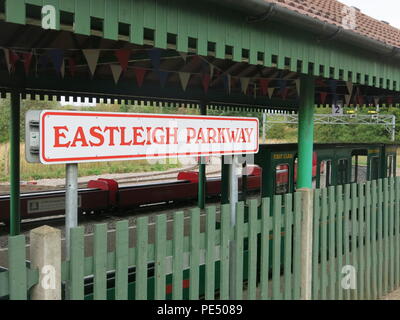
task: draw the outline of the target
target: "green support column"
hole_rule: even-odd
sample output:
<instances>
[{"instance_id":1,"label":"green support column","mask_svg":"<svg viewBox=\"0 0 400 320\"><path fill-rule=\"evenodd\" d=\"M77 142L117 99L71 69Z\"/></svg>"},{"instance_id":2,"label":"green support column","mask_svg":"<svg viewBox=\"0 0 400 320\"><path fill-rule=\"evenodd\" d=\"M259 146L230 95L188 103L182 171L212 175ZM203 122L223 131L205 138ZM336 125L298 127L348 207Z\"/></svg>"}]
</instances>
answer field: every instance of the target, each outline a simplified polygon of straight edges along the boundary
<instances>
[{"instance_id":1,"label":"green support column","mask_svg":"<svg viewBox=\"0 0 400 320\"><path fill-rule=\"evenodd\" d=\"M13 236L19 235L20 231L20 93L16 90L11 91L10 130L10 235Z\"/></svg>"},{"instance_id":2,"label":"green support column","mask_svg":"<svg viewBox=\"0 0 400 320\"><path fill-rule=\"evenodd\" d=\"M311 76L301 75L300 92L300 102L298 122L298 162L297 185L297 189L307 188L312 189L312 173L313 151L314 126L315 82L315 78Z\"/></svg>"},{"instance_id":3,"label":"green support column","mask_svg":"<svg viewBox=\"0 0 400 320\"><path fill-rule=\"evenodd\" d=\"M199 170L198 191L198 206L201 210L205 208L206 192L206 166L204 157L199 157L200 161L199 162ZM201 115L206 115L207 113L207 106L205 102L201 102L200 105L200 111Z\"/></svg>"}]
</instances>

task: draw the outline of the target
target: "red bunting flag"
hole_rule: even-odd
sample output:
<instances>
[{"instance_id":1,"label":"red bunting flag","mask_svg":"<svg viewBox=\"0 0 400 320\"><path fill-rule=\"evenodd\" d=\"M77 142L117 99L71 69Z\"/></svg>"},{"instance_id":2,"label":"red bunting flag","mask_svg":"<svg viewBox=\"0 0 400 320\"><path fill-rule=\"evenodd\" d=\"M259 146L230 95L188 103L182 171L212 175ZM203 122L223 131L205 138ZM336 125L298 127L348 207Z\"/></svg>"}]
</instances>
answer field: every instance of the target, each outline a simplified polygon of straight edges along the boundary
<instances>
[{"instance_id":1,"label":"red bunting flag","mask_svg":"<svg viewBox=\"0 0 400 320\"><path fill-rule=\"evenodd\" d=\"M320 94L321 104L325 104L326 99L328 94L327 92L321 92Z\"/></svg>"},{"instance_id":2,"label":"red bunting flag","mask_svg":"<svg viewBox=\"0 0 400 320\"><path fill-rule=\"evenodd\" d=\"M285 101L286 100L289 90L289 88L285 87L287 88L284 88L281 92L282 97Z\"/></svg>"},{"instance_id":3,"label":"red bunting flag","mask_svg":"<svg viewBox=\"0 0 400 320\"><path fill-rule=\"evenodd\" d=\"M23 60L25 72L27 76L29 73L29 71L32 59L33 54L31 53L22 53Z\"/></svg>"},{"instance_id":4,"label":"red bunting flag","mask_svg":"<svg viewBox=\"0 0 400 320\"><path fill-rule=\"evenodd\" d=\"M74 58L70 57L68 60L69 64L70 75L73 77L75 76L76 66L76 64Z\"/></svg>"},{"instance_id":5,"label":"red bunting flag","mask_svg":"<svg viewBox=\"0 0 400 320\"><path fill-rule=\"evenodd\" d=\"M138 86L139 87L141 87L143 85L144 79L146 73L146 69L141 68L137 67L136 67L132 70L134 70Z\"/></svg>"},{"instance_id":6,"label":"red bunting flag","mask_svg":"<svg viewBox=\"0 0 400 320\"><path fill-rule=\"evenodd\" d=\"M392 96L388 96L387 99L387 103L390 105L394 104L393 103L393 97Z\"/></svg>"},{"instance_id":7,"label":"red bunting flag","mask_svg":"<svg viewBox=\"0 0 400 320\"><path fill-rule=\"evenodd\" d=\"M13 71L15 70L15 65L18 60L20 60L20 58L18 54L11 50L9 50L9 60L12 72Z\"/></svg>"},{"instance_id":8,"label":"red bunting flag","mask_svg":"<svg viewBox=\"0 0 400 320\"><path fill-rule=\"evenodd\" d=\"M211 78L209 74L203 74L202 77L202 82L203 88L206 94L208 91L209 85Z\"/></svg>"},{"instance_id":9,"label":"red bunting flag","mask_svg":"<svg viewBox=\"0 0 400 320\"><path fill-rule=\"evenodd\" d=\"M131 54L131 50L127 49L120 49L115 52L115 54L119 62L123 72L125 72L127 68L129 63L129 59Z\"/></svg>"},{"instance_id":10,"label":"red bunting flag","mask_svg":"<svg viewBox=\"0 0 400 320\"><path fill-rule=\"evenodd\" d=\"M261 90L263 96L264 94L264 96L268 94L268 88L270 80L265 78L261 78L260 80L259 78L259 83Z\"/></svg>"}]
</instances>

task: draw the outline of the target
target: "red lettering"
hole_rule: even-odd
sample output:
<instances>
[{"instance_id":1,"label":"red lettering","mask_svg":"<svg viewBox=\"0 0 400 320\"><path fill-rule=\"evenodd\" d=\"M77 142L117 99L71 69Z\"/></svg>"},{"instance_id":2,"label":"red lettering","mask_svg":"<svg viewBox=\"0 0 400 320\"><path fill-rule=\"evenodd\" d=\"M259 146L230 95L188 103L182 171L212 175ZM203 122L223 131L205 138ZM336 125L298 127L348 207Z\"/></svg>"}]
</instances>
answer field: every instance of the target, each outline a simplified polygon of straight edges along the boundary
<instances>
[{"instance_id":1,"label":"red lettering","mask_svg":"<svg viewBox=\"0 0 400 320\"><path fill-rule=\"evenodd\" d=\"M92 147L96 147L100 146L104 144L104 138L101 132L97 132L102 130L101 129L98 125L97 127L94 127L90 128L90 135L95 138L98 139L98 142L96 143L89 141L90 146Z\"/></svg>"},{"instance_id":2,"label":"red lettering","mask_svg":"<svg viewBox=\"0 0 400 320\"><path fill-rule=\"evenodd\" d=\"M89 146L87 142L83 128L84 127L78 127L74 137L73 142L72 141L71 147L76 147L77 142L79 142L81 143L81 147L85 147Z\"/></svg>"},{"instance_id":3,"label":"red lettering","mask_svg":"<svg viewBox=\"0 0 400 320\"><path fill-rule=\"evenodd\" d=\"M251 136L254 129L252 128L245 128L245 130L247 137L247 142L250 143L251 141Z\"/></svg>"},{"instance_id":4,"label":"red lettering","mask_svg":"<svg viewBox=\"0 0 400 320\"><path fill-rule=\"evenodd\" d=\"M133 127L133 145L145 145L145 140L139 141L138 142L138 138L143 138L143 131L144 131L143 127Z\"/></svg>"},{"instance_id":5,"label":"red lettering","mask_svg":"<svg viewBox=\"0 0 400 320\"><path fill-rule=\"evenodd\" d=\"M208 142L209 144L216 143L216 139L215 138L217 134L216 130L213 128L207 128Z\"/></svg>"},{"instance_id":6,"label":"red lettering","mask_svg":"<svg viewBox=\"0 0 400 320\"><path fill-rule=\"evenodd\" d=\"M218 128L218 143L225 143L225 141L226 143L224 134L225 128Z\"/></svg>"},{"instance_id":7,"label":"red lettering","mask_svg":"<svg viewBox=\"0 0 400 320\"><path fill-rule=\"evenodd\" d=\"M202 141L201 143L206 143L206 141L203 130L204 129L200 128L197 136L197 139L196 143L200 143L200 140Z\"/></svg>"},{"instance_id":8,"label":"red lettering","mask_svg":"<svg viewBox=\"0 0 400 320\"><path fill-rule=\"evenodd\" d=\"M110 137L109 142L110 140L109 145L110 146L115 146L115 144L114 135L115 131L119 132L119 128L117 127L105 127L104 132L109 131L109 139Z\"/></svg>"},{"instance_id":9,"label":"red lettering","mask_svg":"<svg viewBox=\"0 0 400 320\"><path fill-rule=\"evenodd\" d=\"M55 140L54 147L56 148L60 148L64 147L68 148L70 146L70 142L65 143L61 143L60 140L60 138L66 138L66 137L65 133L62 133L59 131L63 130L67 132L69 131L67 127L66 126L63 126L59 127L54 127Z\"/></svg>"},{"instance_id":10,"label":"red lettering","mask_svg":"<svg viewBox=\"0 0 400 320\"><path fill-rule=\"evenodd\" d=\"M163 135L157 137L157 132L159 132L163 133L164 131L164 129L160 127L158 127L153 130L152 139L154 144L165 144L165 136Z\"/></svg>"},{"instance_id":11,"label":"red lettering","mask_svg":"<svg viewBox=\"0 0 400 320\"><path fill-rule=\"evenodd\" d=\"M171 144L171 137L173 140L172 144L178 144L178 128L169 128L167 126L166 130L167 134L167 139L166 144ZM171 133L171 129L173 130L173 133Z\"/></svg>"},{"instance_id":12,"label":"red lettering","mask_svg":"<svg viewBox=\"0 0 400 320\"><path fill-rule=\"evenodd\" d=\"M192 141L196 136L196 132L194 128L189 128L191 127L187 128L187 142L185 143L189 144L193 142Z\"/></svg>"},{"instance_id":13,"label":"red lettering","mask_svg":"<svg viewBox=\"0 0 400 320\"><path fill-rule=\"evenodd\" d=\"M132 145L132 141L125 141L125 132L126 128L124 127L120 127L121 137L121 146L128 146Z\"/></svg>"}]
</instances>

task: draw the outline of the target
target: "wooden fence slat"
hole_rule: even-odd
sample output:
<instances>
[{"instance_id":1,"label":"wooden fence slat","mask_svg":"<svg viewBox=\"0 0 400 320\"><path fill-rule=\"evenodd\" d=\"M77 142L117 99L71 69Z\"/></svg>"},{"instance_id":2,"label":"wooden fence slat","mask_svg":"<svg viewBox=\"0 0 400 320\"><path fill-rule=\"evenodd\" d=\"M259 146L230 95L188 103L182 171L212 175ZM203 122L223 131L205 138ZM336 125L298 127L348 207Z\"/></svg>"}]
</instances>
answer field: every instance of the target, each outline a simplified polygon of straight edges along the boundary
<instances>
[{"instance_id":1,"label":"wooden fence slat","mask_svg":"<svg viewBox=\"0 0 400 320\"><path fill-rule=\"evenodd\" d=\"M351 190L349 184L346 184L344 190L344 219L343 223L344 243L344 251L345 265L350 265L350 230L349 226L350 222L350 194ZM350 290L345 290L344 296L346 300L350 300L351 296L350 295Z\"/></svg>"},{"instance_id":2,"label":"wooden fence slat","mask_svg":"<svg viewBox=\"0 0 400 320\"><path fill-rule=\"evenodd\" d=\"M129 253L128 255L129 245L129 236L128 221L126 220L124 221L118 221L116 224L116 264L115 287L115 296L116 300L128 300L128 261Z\"/></svg>"},{"instance_id":3,"label":"wooden fence slat","mask_svg":"<svg viewBox=\"0 0 400 320\"><path fill-rule=\"evenodd\" d=\"M395 279L396 287L400 287L400 177L396 177L395 182L395 237Z\"/></svg>"},{"instance_id":4,"label":"wooden fence slat","mask_svg":"<svg viewBox=\"0 0 400 320\"><path fill-rule=\"evenodd\" d=\"M272 298L275 300L280 300L281 298L281 252L281 236L282 228L281 224L282 208L282 195L277 195L279 196L274 196L273 207L273 253L272 274L273 272L272 281Z\"/></svg>"},{"instance_id":5,"label":"wooden fence slat","mask_svg":"<svg viewBox=\"0 0 400 320\"><path fill-rule=\"evenodd\" d=\"M285 195L285 208L284 212L285 226L284 230L285 234L284 239L284 300L292 300L292 294L293 288L292 284L293 280L292 267L292 255L293 251L292 248L293 234L292 229L293 225L292 198L292 194L287 194L289 195Z\"/></svg>"},{"instance_id":6,"label":"wooden fence slat","mask_svg":"<svg viewBox=\"0 0 400 320\"><path fill-rule=\"evenodd\" d=\"M236 300L242 300L243 294L243 260L244 242L243 244L244 238L244 202L238 202L236 208L236 215L235 240L235 261L234 266L235 264L234 271L235 275L234 276L236 280L235 285L234 292Z\"/></svg>"},{"instance_id":7,"label":"wooden fence slat","mask_svg":"<svg viewBox=\"0 0 400 320\"><path fill-rule=\"evenodd\" d=\"M173 229L173 270L172 293L172 300L182 300L183 296L183 254L184 232L184 216L183 212L178 212L174 214Z\"/></svg>"},{"instance_id":8,"label":"wooden fence slat","mask_svg":"<svg viewBox=\"0 0 400 320\"><path fill-rule=\"evenodd\" d=\"M302 199L303 193L298 192L294 194L294 246L293 251L294 249L293 262L294 273L293 292L293 300L300 300L301 296L301 253L302 255L301 249L302 217Z\"/></svg>"},{"instance_id":9,"label":"wooden fence slat","mask_svg":"<svg viewBox=\"0 0 400 320\"><path fill-rule=\"evenodd\" d=\"M358 195L359 199L358 214L358 221L359 225L358 232L358 244L359 264L359 268L358 272L359 278L358 286L359 290L358 297L359 299L363 300L365 296L365 272L364 247L365 249L364 242L364 236L365 238L364 229L364 223L365 215L364 208L365 210L365 205L364 184L358 184Z\"/></svg>"},{"instance_id":10,"label":"wooden fence slat","mask_svg":"<svg viewBox=\"0 0 400 320\"><path fill-rule=\"evenodd\" d=\"M261 299L266 301L269 297L269 274L270 266L269 262L270 258L269 256L270 232L271 227L270 208L270 198L262 199L261 214L261 224L262 222L261 231L261 261L260 265L261 273L260 285L261 289Z\"/></svg>"},{"instance_id":11,"label":"wooden fence slat","mask_svg":"<svg viewBox=\"0 0 400 320\"><path fill-rule=\"evenodd\" d=\"M384 265L383 272L383 294L385 295L389 293L389 204L388 206L389 199L388 180L386 177L383 181L383 236L384 254L383 261Z\"/></svg>"},{"instance_id":12,"label":"wooden fence slat","mask_svg":"<svg viewBox=\"0 0 400 320\"><path fill-rule=\"evenodd\" d=\"M21 235L16 236L12 236L8 238L8 250L9 272L9 292L10 300L25 300L28 298L27 293L27 273L26 264L25 241L25 236Z\"/></svg>"},{"instance_id":13,"label":"wooden fence slat","mask_svg":"<svg viewBox=\"0 0 400 320\"><path fill-rule=\"evenodd\" d=\"M321 299L326 301L327 297L327 284L328 280L327 277L328 273L327 268L327 239L328 217L328 203L327 190L326 188L322 190L322 197L321 228L321 274L320 283Z\"/></svg>"},{"instance_id":14,"label":"wooden fence slat","mask_svg":"<svg viewBox=\"0 0 400 320\"><path fill-rule=\"evenodd\" d=\"M248 290L247 288L248 296L248 300L256 300L256 291L257 269L257 217L258 203L257 199L253 199L249 201L249 230L248 245L249 249L248 264Z\"/></svg>"},{"instance_id":15,"label":"wooden fence slat","mask_svg":"<svg viewBox=\"0 0 400 320\"><path fill-rule=\"evenodd\" d=\"M317 300L320 299L319 291L320 271L319 273L320 263L319 259L320 253L320 235L321 221L320 223L321 207L320 203L321 201L321 190L317 188L314 192L314 201L313 206L314 210L313 215L313 253L312 282L312 291L313 289L312 296L313 300Z\"/></svg>"},{"instance_id":16,"label":"wooden fence slat","mask_svg":"<svg viewBox=\"0 0 400 320\"><path fill-rule=\"evenodd\" d=\"M93 254L94 288L94 300L107 300L107 224L96 224L94 228L94 250Z\"/></svg>"},{"instance_id":17,"label":"wooden fence slat","mask_svg":"<svg viewBox=\"0 0 400 320\"><path fill-rule=\"evenodd\" d=\"M378 180L378 209L377 213L378 219L377 218L378 240L378 280L377 278L378 284L378 295L379 297L383 296L384 293L383 276L384 269L383 264L383 182L382 180Z\"/></svg>"},{"instance_id":18,"label":"wooden fence slat","mask_svg":"<svg viewBox=\"0 0 400 320\"><path fill-rule=\"evenodd\" d=\"M372 261L371 263L372 271L372 275L371 282L372 280L371 292L373 300L378 298L378 288L377 281L378 263L377 240L377 217L378 213L377 208L377 185L375 179L371 185L371 198L372 202L371 207L371 234L372 238L371 247L371 256Z\"/></svg>"},{"instance_id":19,"label":"wooden fence slat","mask_svg":"<svg viewBox=\"0 0 400 320\"><path fill-rule=\"evenodd\" d=\"M77 227L70 230L70 277L69 296L70 300L84 300L84 227Z\"/></svg>"},{"instance_id":20,"label":"wooden fence slat","mask_svg":"<svg viewBox=\"0 0 400 320\"><path fill-rule=\"evenodd\" d=\"M191 210L190 241L190 279L189 296L191 300L199 300L199 276L200 254L200 208L196 208Z\"/></svg>"},{"instance_id":21,"label":"wooden fence slat","mask_svg":"<svg viewBox=\"0 0 400 320\"><path fill-rule=\"evenodd\" d=\"M351 248L352 264L356 271L357 269L357 274L359 274L358 269L358 246L357 242L358 234L358 217L357 213L358 207L357 184L352 184L351 187L351 240L352 238ZM357 284L356 289L352 291L352 298L357 301L358 297L358 286L359 280L357 275Z\"/></svg>"},{"instance_id":22,"label":"wooden fence slat","mask_svg":"<svg viewBox=\"0 0 400 320\"><path fill-rule=\"evenodd\" d=\"M337 211L336 218L336 254L337 264L336 271L337 277L336 275L337 300L343 300L343 289L341 285L343 262L343 218L344 214L343 209L343 185L338 185L336 191L336 213Z\"/></svg>"},{"instance_id":23,"label":"wooden fence slat","mask_svg":"<svg viewBox=\"0 0 400 320\"><path fill-rule=\"evenodd\" d=\"M365 289L366 296L364 297L368 300L372 299L371 298L372 288L371 289L372 283L372 277L371 258L372 254L371 249L371 199L372 201L371 192L371 183L372 182L368 181L365 186L365 244L365 257L366 261L365 270Z\"/></svg>"},{"instance_id":24,"label":"wooden fence slat","mask_svg":"<svg viewBox=\"0 0 400 320\"><path fill-rule=\"evenodd\" d=\"M230 259L229 251L231 223L230 216L230 204L226 204L221 206L221 250L220 273L220 300L229 300L229 276L230 272L229 267L229 257Z\"/></svg>"},{"instance_id":25,"label":"wooden fence slat","mask_svg":"<svg viewBox=\"0 0 400 320\"><path fill-rule=\"evenodd\" d=\"M166 257L167 227L167 217L164 213L156 216L155 237L155 300L165 300L166 296L166 288L165 261Z\"/></svg>"},{"instance_id":26,"label":"wooden fence slat","mask_svg":"<svg viewBox=\"0 0 400 320\"><path fill-rule=\"evenodd\" d=\"M328 221L329 225L328 224L329 244L329 299L333 301L336 297L335 292L336 275L335 260L335 221L336 217L335 213L335 195L336 191L334 186L329 186L328 191L329 217Z\"/></svg>"},{"instance_id":27,"label":"wooden fence slat","mask_svg":"<svg viewBox=\"0 0 400 320\"><path fill-rule=\"evenodd\" d=\"M206 212L206 251L205 274L205 300L215 300L215 231L216 213L216 209L213 205L213 207L207 207Z\"/></svg>"},{"instance_id":28,"label":"wooden fence slat","mask_svg":"<svg viewBox=\"0 0 400 320\"><path fill-rule=\"evenodd\" d=\"M389 178L388 182L389 184L389 240L389 258L390 262L389 267L389 284L390 292L394 291L396 289L395 285L394 272L395 274L394 267L395 269L394 262L394 182L392 178Z\"/></svg>"},{"instance_id":29,"label":"wooden fence slat","mask_svg":"<svg viewBox=\"0 0 400 320\"><path fill-rule=\"evenodd\" d=\"M136 220L136 267L135 290L135 300L147 300L148 297L147 292L147 281L148 267L147 269L148 261L148 218L147 216L141 217Z\"/></svg>"}]
</instances>

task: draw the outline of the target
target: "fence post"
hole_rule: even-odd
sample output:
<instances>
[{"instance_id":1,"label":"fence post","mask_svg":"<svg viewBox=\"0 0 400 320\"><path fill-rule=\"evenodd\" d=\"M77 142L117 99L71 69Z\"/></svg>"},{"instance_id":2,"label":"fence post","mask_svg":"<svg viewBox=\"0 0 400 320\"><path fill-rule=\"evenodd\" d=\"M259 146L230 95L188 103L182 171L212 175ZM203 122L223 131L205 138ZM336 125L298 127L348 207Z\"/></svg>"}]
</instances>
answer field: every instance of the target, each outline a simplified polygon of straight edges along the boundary
<instances>
[{"instance_id":1,"label":"fence post","mask_svg":"<svg viewBox=\"0 0 400 320\"><path fill-rule=\"evenodd\" d=\"M31 300L61 300L61 234L60 230L47 226L43 226L30 231L30 251L31 267L39 269L39 283L32 289Z\"/></svg>"},{"instance_id":2,"label":"fence post","mask_svg":"<svg viewBox=\"0 0 400 320\"><path fill-rule=\"evenodd\" d=\"M312 239L313 231L313 189L300 189L298 190L302 195L302 214L301 239L301 250L302 254L301 257L301 300L312 300L312 258L313 254L312 250L313 238Z\"/></svg>"}]
</instances>

